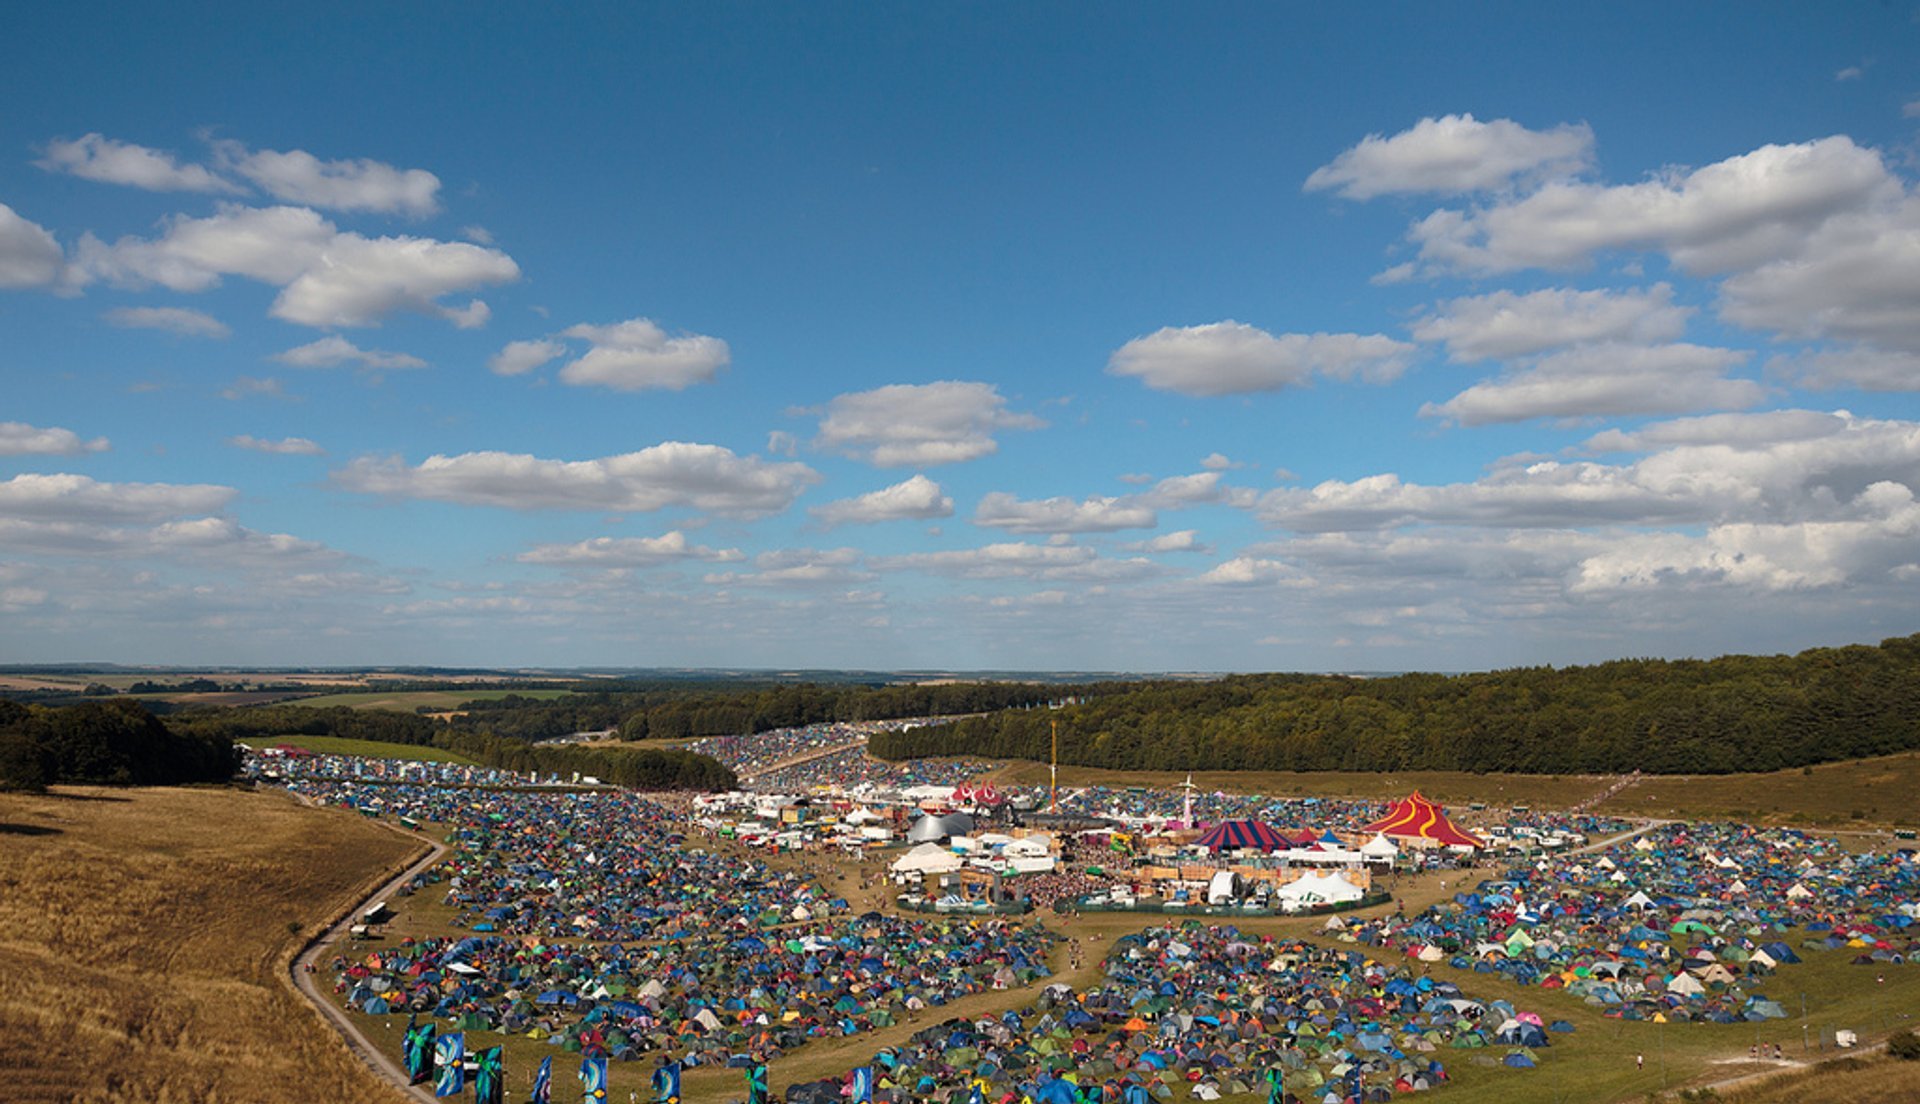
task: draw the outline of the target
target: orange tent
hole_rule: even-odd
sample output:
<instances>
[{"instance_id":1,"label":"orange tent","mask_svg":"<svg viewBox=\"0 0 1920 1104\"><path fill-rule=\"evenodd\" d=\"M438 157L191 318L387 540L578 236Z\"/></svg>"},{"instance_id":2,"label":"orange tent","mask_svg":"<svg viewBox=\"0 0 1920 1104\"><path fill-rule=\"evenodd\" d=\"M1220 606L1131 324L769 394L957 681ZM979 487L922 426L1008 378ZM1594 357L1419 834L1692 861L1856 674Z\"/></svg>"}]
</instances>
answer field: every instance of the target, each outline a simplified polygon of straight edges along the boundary
<instances>
[{"instance_id":1,"label":"orange tent","mask_svg":"<svg viewBox=\"0 0 1920 1104\"><path fill-rule=\"evenodd\" d=\"M1455 826L1446 815L1443 808L1416 790L1408 797L1394 804L1384 818L1365 827L1365 832L1382 834L1395 839L1424 841L1443 846L1485 847L1484 842Z\"/></svg>"}]
</instances>

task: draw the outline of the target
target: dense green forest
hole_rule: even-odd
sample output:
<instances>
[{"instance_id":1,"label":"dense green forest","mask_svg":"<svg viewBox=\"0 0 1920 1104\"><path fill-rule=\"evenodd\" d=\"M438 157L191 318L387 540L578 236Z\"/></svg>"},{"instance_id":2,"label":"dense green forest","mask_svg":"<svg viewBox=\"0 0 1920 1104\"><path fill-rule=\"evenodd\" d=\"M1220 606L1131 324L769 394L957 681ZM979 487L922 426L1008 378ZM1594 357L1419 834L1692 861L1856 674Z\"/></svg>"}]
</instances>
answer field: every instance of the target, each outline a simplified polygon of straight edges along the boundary
<instances>
[{"instance_id":1,"label":"dense green forest","mask_svg":"<svg viewBox=\"0 0 1920 1104\"><path fill-rule=\"evenodd\" d=\"M62 707L31 706L0 700L0 789L39 790L56 783L86 783L124 785L160 785L227 780L238 765L231 739L213 732L182 732L171 729L135 702L92 702Z\"/></svg>"},{"instance_id":2,"label":"dense green forest","mask_svg":"<svg viewBox=\"0 0 1920 1104\"><path fill-rule=\"evenodd\" d=\"M255 743L289 735L329 736L422 746L433 744L442 727L434 718L386 710L357 710L344 706L318 708L298 705L270 705L241 707L195 706L165 713L165 724L177 732L223 737L231 741Z\"/></svg>"},{"instance_id":3,"label":"dense green forest","mask_svg":"<svg viewBox=\"0 0 1920 1104\"><path fill-rule=\"evenodd\" d=\"M883 686L856 686L789 683L696 689L669 685L629 691L580 693L557 699L531 699L512 695L495 701L470 701L450 723L458 730L531 740L548 739L576 732L617 729L622 740L665 739L741 734L833 721L856 721L983 712L1038 705L1072 696L1118 692L1126 683L1068 686L1007 683L955 683Z\"/></svg>"},{"instance_id":4,"label":"dense green forest","mask_svg":"<svg viewBox=\"0 0 1920 1104\"><path fill-rule=\"evenodd\" d=\"M1765 771L1920 748L1920 635L1864 646L1811 650L1795 656L1730 656L1707 661L1622 660L1587 667L1518 669L1454 676L1415 674L1370 679L1297 675L1238 676L1207 683L1143 682L1062 710L1006 713L873 738L872 752L887 759L963 754L1046 760L1052 722L1058 721L1060 762L1125 769L1186 770L1450 770L1540 773L1716 773Z\"/></svg>"},{"instance_id":5,"label":"dense green forest","mask_svg":"<svg viewBox=\"0 0 1920 1104\"><path fill-rule=\"evenodd\" d=\"M724 791L737 787L735 772L711 757L676 749L557 746L535 747L521 740L469 733L457 733L440 742L445 746L495 768L518 771L537 771L569 777L575 772L613 784L648 790L683 790Z\"/></svg>"}]
</instances>

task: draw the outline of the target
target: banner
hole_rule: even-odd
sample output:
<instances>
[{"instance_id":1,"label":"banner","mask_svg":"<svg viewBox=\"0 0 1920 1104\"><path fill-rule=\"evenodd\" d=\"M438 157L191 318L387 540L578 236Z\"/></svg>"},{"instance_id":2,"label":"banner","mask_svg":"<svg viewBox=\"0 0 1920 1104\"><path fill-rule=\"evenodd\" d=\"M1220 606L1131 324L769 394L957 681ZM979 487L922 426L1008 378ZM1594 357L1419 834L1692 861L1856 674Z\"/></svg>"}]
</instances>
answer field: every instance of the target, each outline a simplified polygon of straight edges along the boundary
<instances>
[{"instance_id":1,"label":"banner","mask_svg":"<svg viewBox=\"0 0 1920 1104\"><path fill-rule=\"evenodd\" d=\"M659 1066L653 1073L652 1085L656 1092L656 1104L680 1104L681 1094L681 1078L682 1068L679 1062L668 1062Z\"/></svg>"},{"instance_id":2,"label":"banner","mask_svg":"<svg viewBox=\"0 0 1920 1104\"><path fill-rule=\"evenodd\" d=\"M437 1098L458 1095L464 1088L464 1034L457 1032L441 1036L436 1042L435 1060L436 1074L434 1093Z\"/></svg>"},{"instance_id":3,"label":"banner","mask_svg":"<svg viewBox=\"0 0 1920 1104\"><path fill-rule=\"evenodd\" d=\"M856 1067L852 1072L851 1091L851 1104L872 1104L873 1096L874 1072L872 1066Z\"/></svg>"},{"instance_id":4,"label":"banner","mask_svg":"<svg viewBox=\"0 0 1920 1104\"><path fill-rule=\"evenodd\" d=\"M583 1086L583 1099L591 1104L597 1104L608 1099L608 1066L606 1057L582 1059L579 1076Z\"/></svg>"},{"instance_id":5,"label":"banner","mask_svg":"<svg viewBox=\"0 0 1920 1104\"><path fill-rule=\"evenodd\" d=\"M434 1074L435 1025L431 1023L417 1024L410 1016L403 1042L403 1063L411 1085L419 1085L432 1081Z\"/></svg>"},{"instance_id":6,"label":"banner","mask_svg":"<svg viewBox=\"0 0 1920 1104\"><path fill-rule=\"evenodd\" d=\"M768 1088L769 1075L767 1064L763 1061L756 1060L745 1069L748 1096L746 1104L768 1104L769 1095Z\"/></svg>"},{"instance_id":7,"label":"banner","mask_svg":"<svg viewBox=\"0 0 1920 1104\"><path fill-rule=\"evenodd\" d=\"M542 1061L535 1076L530 1093L530 1104L551 1104L552 1076L552 1056L546 1056Z\"/></svg>"},{"instance_id":8,"label":"banner","mask_svg":"<svg viewBox=\"0 0 1920 1104\"><path fill-rule=\"evenodd\" d=\"M475 1104L503 1104L504 1084L502 1049L496 1046L478 1052L474 1085L475 1093Z\"/></svg>"}]
</instances>

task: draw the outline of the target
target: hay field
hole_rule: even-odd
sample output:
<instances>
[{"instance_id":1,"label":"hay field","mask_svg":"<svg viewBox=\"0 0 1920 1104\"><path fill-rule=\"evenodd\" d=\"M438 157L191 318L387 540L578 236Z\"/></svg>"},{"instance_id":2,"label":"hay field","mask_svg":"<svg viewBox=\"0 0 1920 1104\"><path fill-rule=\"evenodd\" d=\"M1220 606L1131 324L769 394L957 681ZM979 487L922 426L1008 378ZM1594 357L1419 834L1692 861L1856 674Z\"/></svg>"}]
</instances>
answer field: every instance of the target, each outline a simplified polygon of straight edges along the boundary
<instances>
[{"instance_id":1,"label":"hay field","mask_svg":"<svg viewBox=\"0 0 1920 1104\"><path fill-rule=\"evenodd\" d=\"M320 708L340 706L363 710L381 709L411 713L423 706L438 710L452 710L466 702L478 700L498 700L512 695L532 699L552 699L570 695L573 691L545 689L512 690L490 689L466 691L448 690L383 692L376 690L336 693L301 699L290 704Z\"/></svg>"},{"instance_id":2,"label":"hay field","mask_svg":"<svg viewBox=\"0 0 1920 1104\"><path fill-rule=\"evenodd\" d=\"M0 1071L0 1097L13 1102L250 1102L297 1099L397 1102L406 1099L364 1067L283 978L286 961L307 933L356 900L414 851L413 843L350 814L302 808L283 797L222 789L62 789L52 795L0 795Z\"/></svg>"}]
</instances>

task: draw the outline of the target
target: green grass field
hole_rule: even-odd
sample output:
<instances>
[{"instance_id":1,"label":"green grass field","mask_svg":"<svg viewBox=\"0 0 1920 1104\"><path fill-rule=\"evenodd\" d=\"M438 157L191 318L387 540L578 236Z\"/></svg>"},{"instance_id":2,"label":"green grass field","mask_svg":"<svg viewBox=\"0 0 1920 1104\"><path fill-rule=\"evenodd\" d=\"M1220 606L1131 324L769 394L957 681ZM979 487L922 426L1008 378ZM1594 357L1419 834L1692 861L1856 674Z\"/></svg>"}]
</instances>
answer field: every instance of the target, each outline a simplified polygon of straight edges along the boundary
<instances>
[{"instance_id":1,"label":"green grass field","mask_svg":"<svg viewBox=\"0 0 1920 1104\"><path fill-rule=\"evenodd\" d=\"M1910 796L1920 791L1920 751L1767 773L1706 776L1649 776L1592 810L1609 815L1694 819L1736 819L1751 822L1841 827L1920 824L1920 809ZM1389 772L1193 772L1193 781L1203 789L1280 796L1319 796L1376 799L1396 798L1414 789L1453 807L1479 801L1499 808L1523 802L1540 809L1566 808L1602 793L1618 776L1476 774L1461 772L1421 771ZM1187 777L1183 772L1117 771L1062 765L1059 773L1062 786L1089 785L1175 787ZM994 772L995 781L1043 786L1048 778L1046 764L1013 760Z\"/></svg>"},{"instance_id":2,"label":"green grass field","mask_svg":"<svg viewBox=\"0 0 1920 1104\"><path fill-rule=\"evenodd\" d=\"M465 765L480 765L471 758L448 750L432 747L323 736L289 735L261 739L254 742L257 746L268 747L286 745L304 748L319 753L359 756L363 757L451 763Z\"/></svg>"},{"instance_id":3,"label":"green grass field","mask_svg":"<svg viewBox=\"0 0 1920 1104\"><path fill-rule=\"evenodd\" d=\"M553 699L570 695L573 691L545 689L522 690L480 690L416 691L383 692L378 690L330 694L301 699L291 704L321 708L339 706L365 710L380 709L412 713L423 706L439 711L454 710L466 702L480 700L497 700L513 695L533 699Z\"/></svg>"}]
</instances>

